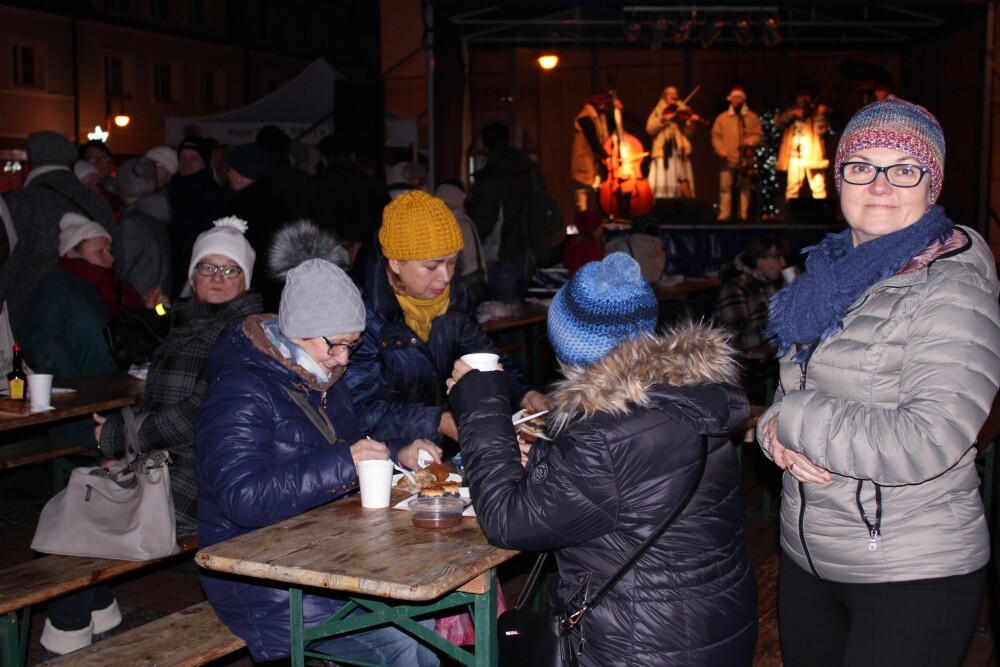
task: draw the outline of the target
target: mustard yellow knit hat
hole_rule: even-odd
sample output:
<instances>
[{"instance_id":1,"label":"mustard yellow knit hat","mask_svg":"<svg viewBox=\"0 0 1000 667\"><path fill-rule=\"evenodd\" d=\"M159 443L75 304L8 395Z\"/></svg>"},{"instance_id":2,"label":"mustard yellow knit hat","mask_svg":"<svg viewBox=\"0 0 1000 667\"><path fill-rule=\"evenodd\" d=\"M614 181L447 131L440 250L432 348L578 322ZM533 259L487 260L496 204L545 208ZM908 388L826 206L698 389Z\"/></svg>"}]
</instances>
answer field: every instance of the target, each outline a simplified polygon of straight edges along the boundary
<instances>
[{"instance_id":1,"label":"mustard yellow knit hat","mask_svg":"<svg viewBox=\"0 0 1000 667\"><path fill-rule=\"evenodd\" d=\"M423 260L442 257L463 249L463 241L460 228L454 215L443 201L421 190L410 190L400 195L384 208L382 226L378 236L385 258L400 260Z\"/></svg>"}]
</instances>

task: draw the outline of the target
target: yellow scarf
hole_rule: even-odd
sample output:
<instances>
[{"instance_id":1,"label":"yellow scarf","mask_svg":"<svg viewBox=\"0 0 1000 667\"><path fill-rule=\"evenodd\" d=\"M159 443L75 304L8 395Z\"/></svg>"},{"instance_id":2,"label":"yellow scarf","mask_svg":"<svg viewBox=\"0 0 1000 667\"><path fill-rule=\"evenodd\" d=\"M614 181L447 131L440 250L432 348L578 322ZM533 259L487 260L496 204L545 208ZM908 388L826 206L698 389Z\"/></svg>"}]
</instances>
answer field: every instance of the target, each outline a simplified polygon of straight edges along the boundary
<instances>
[{"instance_id":1,"label":"yellow scarf","mask_svg":"<svg viewBox=\"0 0 1000 667\"><path fill-rule=\"evenodd\" d=\"M433 299L426 299L416 298L408 295L396 294L397 300L403 311L406 324L412 329L424 343L428 341L433 320L446 312L450 303L450 284L440 295Z\"/></svg>"}]
</instances>

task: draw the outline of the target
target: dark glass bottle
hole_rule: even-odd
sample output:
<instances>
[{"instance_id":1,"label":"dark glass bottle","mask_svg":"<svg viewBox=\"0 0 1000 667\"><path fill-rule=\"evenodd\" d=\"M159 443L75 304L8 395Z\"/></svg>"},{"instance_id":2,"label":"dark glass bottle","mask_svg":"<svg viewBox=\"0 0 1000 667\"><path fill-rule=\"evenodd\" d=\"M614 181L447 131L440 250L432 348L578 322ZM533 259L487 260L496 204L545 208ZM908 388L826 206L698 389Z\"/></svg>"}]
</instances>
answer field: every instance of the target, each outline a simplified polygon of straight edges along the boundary
<instances>
[{"instance_id":1,"label":"dark glass bottle","mask_svg":"<svg viewBox=\"0 0 1000 667\"><path fill-rule=\"evenodd\" d=\"M16 400L26 400L26 376L23 367L23 359L20 345L15 343L13 346L12 370L7 376L8 389L10 398Z\"/></svg>"}]
</instances>

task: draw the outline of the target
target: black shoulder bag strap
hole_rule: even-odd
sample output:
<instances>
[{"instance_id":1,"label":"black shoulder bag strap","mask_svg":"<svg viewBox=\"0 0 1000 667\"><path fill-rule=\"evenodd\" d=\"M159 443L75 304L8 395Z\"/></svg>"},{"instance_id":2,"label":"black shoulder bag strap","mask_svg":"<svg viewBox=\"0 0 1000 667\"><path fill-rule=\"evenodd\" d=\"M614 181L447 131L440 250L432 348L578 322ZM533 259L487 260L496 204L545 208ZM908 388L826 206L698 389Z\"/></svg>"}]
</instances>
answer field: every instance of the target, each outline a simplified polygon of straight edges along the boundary
<instances>
[{"instance_id":1,"label":"black shoulder bag strap","mask_svg":"<svg viewBox=\"0 0 1000 667\"><path fill-rule=\"evenodd\" d=\"M697 490L703 477L707 462L708 440L707 435L701 435L701 450L698 469L691 485L678 505L670 512L650 535L597 591L583 602L578 610L562 620L563 631L569 631L582 620L583 616L597 606L603 598L618 582L643 556L671 525L690 502ZM542 569L547 553L541 553L536 561L513 607L519 608L523 605Z\"/></svg>"}]
</instances>

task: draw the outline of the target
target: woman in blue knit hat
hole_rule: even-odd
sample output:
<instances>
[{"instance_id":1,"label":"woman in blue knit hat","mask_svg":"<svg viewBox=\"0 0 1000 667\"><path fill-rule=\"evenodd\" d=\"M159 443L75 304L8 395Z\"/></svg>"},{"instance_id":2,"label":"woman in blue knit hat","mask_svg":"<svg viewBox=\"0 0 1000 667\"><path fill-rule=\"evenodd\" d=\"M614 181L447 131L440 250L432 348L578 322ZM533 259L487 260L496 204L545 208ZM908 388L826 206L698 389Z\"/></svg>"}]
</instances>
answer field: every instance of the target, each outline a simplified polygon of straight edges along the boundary
<instances>
[{"instance_id":1,"label":"woman in blue knit hat","mask_svg":"<svg viewBox=\"0 0 1000 667\"><path fill-rule=\"evenodd\" d=\"M692 323L656 334L657 302L636 261L622 252L583 266L554 297L548 316L549 339L565 375L551 396L555 406L547 418L552 441L533 445L526 467L522 467L503 373L474 371L459 360L448 383L463 445L463 456L479 523L493 545L527 551L554 551L558 567L551 606L575 611L586 596L597 590L672 511L683 508L677 519L577 627L571 638L581 666L615 665L738 666L751 664L757 633L756 583L744 547L744 515L737 458L726 435L743 424L749 414L746 397L738 386L738 363L723 331ZM707 451L703 476L697 479L703 451ZM686 507L682 500L692 487L695 493Z\"/></svg>"},{"instance_id":2,"label":"woman in blue knit hat","mask_svg":"<svg viewBox=\"0 0 1000 667\"><path fill-rule=\"evenodd\" d=\"M806 272L771 299L767 334L779 350L780 386L774 405L762 416L757 429L763 451L783 471L779 604L780 632L785 665L831 666L850 665L959 665L981 608L990 549L975 464L976 439L1000 382L1000 311L995 261L982 238L972 229L955 225L935 203L942 190L945 144L941 126L928 110L896 97L864 106L843 130L835 161L835 179L848 229L828 236L808 253Z\"/></svg>"}]
</instances>

